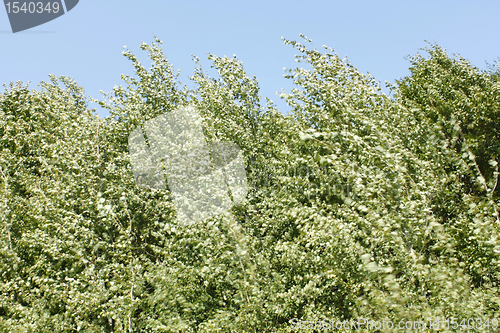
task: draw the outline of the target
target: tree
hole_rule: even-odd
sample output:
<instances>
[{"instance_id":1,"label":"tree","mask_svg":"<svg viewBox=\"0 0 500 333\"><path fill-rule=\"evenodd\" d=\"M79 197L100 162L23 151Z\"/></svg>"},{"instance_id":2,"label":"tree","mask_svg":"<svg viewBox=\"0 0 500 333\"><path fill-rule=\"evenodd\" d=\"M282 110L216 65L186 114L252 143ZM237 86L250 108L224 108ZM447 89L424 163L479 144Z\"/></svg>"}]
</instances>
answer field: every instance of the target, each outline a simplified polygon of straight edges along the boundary
<instances>
[{"instance_id":1,"label":"tree","mask_svg":"<svg viewBox=\"0 0 500 333\"><path fill-rule=\"evenodd\" d=\"M290 332L329 317L322 325L361 318L393 322L461 318L493 319L499 308L498 190L496 186L498 153L498 71L481 72L462 59L450 59L438 45L429 50L430 58L412 57L411 75L397 82L392 98L384 94L373 77L361 73L327 46L324 53L293 41L284 41L298 50L297 61L308 63L310 69L296 68L286 74L298 87L282 95L293 109L291 116L282 115L270 101L262 105L256 78L247 76L239 59L208 55L219 77L211 79L198 64L192 79L198 86L191 90L181 85L162 51L160 40L141 46L153 63L147 70L129 50L123 53L134 65L135 76L122 76L126 85L117 87L100 103L110 110L111 117L101 120L88 109L83 89L70 79L52 77L38 92L19 85L10 85L0 97L0 216L3 230L0 272L0 326L4 331L105 332ZM202 116L206 141L232 141L243 151L249 186L248 197L229 212L194 225L177 226L171 193L168 189L147 189L135 185L128 154L128 136L151 119L185 105L195 106Z\"/></svg>"}]
</instances>

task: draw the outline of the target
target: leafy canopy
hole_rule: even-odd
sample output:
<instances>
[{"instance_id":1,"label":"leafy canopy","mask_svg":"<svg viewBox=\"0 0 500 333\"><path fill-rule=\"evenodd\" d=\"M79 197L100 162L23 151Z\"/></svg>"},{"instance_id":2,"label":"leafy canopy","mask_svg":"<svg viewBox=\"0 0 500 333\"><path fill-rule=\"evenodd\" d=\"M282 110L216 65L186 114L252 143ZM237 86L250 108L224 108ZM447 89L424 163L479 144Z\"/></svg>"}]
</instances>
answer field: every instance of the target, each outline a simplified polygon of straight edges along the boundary
<instances>
[{"instance_id":1,"label":"leafy canopy","mask_svg":"<svg viewBox=\"0 0 500 333\"><path fill-rule=\"evenodd\" d=\"M157 38L151 45L141 44L153 64L148 70L131 51L123 52L135 68L135 76L122 75L124 86L118 86L100 102L112 115L103 120L93 114L82 88L68 78L51 77L49 82L42 82L40 92L19 84L6 86L0 98L0 217L2 232L0 264L0 329L13 332L290 332L297 328L293 320L312 321L327 318L338 321L362 318L391 321L460 318L494 319L500 309L499 286L500 271L498 162L499 158L500 84L498 70L481 71L460 57L450 58L439 45L430 45L427 58L420 55L411 58L410 75L392 85L392 96L385 95L374 78L359 71L327 46L323 53L294 41L283 40L298 51L297 59L311 69L295 68L286 72L297 88L281 95L293 109L291 115L282 115L270 101L263 106L256 77L248 77L239 59L208 55L219 77L209 77L195 56L197 67L191 79L198 85L193 90L181 85ZM177 226L170 191L136 187L128 158L127 135L153 117L187 105L196 106L202 117L207 141L232 141L242 149L250 188L246 200L226 214L192 226Z\"/></svg>"}]
</instances>

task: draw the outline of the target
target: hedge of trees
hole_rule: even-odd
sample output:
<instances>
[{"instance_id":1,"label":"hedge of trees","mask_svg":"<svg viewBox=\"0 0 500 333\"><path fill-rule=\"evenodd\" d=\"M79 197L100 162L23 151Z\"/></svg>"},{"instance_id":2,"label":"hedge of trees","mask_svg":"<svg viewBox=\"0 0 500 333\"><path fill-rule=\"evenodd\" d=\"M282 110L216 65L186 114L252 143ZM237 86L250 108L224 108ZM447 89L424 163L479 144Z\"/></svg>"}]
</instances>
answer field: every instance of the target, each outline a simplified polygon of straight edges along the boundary
<instances>
[{"instance_id":1,"label":"hedge of trees","mask_svg":"<svg viewBox=\"0 0 500 333\"><path fill-rule=\"evenodd\" d=\"M219 75L213 79L198 65L191 79L197 84L194 90L182 85L162 51L161 40L141 46L153 63L148 69L129 50L124 53L136 70L100 102L112 115L103 119L96 116L83 89L68 77L50 77L37 92L20 83L8 85L0 96L0 332L291 332L301 329L313 331L313 325L366 318L376 321L458 320L474 318L474 331L492 331L500 312L500 242L499 237L500 71L497 65L482 71L459 56L450 57L439 45L429 45L426 56L411 56L410 75L391 85L391 95L384 94L378 82L338 57L332 49L313 50L305 36L305 43L283 40L298 51L297 60L309 67L289 70L286 76L297 85L291 92L281 94L293 111L285 116L269 101L262 103L256 78L247 76L239 59L208 55ZM249 186L247 198L228 213L193 225L178 225L171 195L168 190L143 188L135 184L128 155L128 134L148 120L185 105L194 105L202 115L207 141L232 141L243 151Z\"/></svg>"}]
</instances>

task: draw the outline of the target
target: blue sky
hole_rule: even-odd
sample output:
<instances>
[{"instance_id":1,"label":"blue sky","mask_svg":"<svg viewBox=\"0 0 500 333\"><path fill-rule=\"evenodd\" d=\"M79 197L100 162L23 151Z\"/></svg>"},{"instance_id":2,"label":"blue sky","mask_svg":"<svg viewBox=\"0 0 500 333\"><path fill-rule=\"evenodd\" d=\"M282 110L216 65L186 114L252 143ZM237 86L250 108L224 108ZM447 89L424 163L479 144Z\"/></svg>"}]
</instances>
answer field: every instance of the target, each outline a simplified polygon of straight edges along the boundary
<instances>
[{"instance_id":1,"label":"blue sky","mask_svg":"<svg viewBox=\"0 0 500 333\"><path fill-rule=\"evenodd\" d=\"M180 80L186 84L195 67L191 54L199 57L206 70L211 65L206 56L207 52L220 56L237 54L248 74L258 76L262 97L268 97L276 103L280 111L286 112L289 108L275 93L283 88L289 92L294 85L283 77L283 67L290 68L297 66L294 60L295 50L281 41L281 36L293 40L300 40L300 32L312 39L317 48L328 44L342 57L346 56L361 72L368 72L381 82L394 80L408 74L409 63L405 56L414 54L427 45L424 40L438 43L451 54L460 54L480 68L486 68L486 61L491 63L500 56L500 1L462 1L458 0L412 1L253 1L240 1L80 0L79 4L67 14L43 25L15 34L11 32L6 11L0 9L0 84L16 81L31 82L30 87L35 88L40 81L47 81L49 73L73 77L92 97L101 99L100 89L109 93L115 85L122 84L120 73L133 74L133 66L122 54L124 44L149 67L147 54L138 48L142 42L152 43L155 34L163 41L165 54L174 67L181 70ZM107 116L107 111L99 109L100 116Z\"/></svg>"}]
</instances>

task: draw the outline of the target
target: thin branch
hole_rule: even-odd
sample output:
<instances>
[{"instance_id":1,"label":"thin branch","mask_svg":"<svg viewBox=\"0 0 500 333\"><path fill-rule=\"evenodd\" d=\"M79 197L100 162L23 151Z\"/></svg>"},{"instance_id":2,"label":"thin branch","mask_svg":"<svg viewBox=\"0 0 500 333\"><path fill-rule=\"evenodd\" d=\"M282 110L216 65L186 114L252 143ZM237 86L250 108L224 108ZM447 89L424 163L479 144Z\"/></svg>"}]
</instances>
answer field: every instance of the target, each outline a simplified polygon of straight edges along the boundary
<instances>
[{"instance_id":1,"label":"thin branch","mask_svg":"<svg viewBox=\"0 0 500 333\"><path fill-rule=\"evenodd\" d=\"M97 165L99 162L100 153L99 148L99 135L100 123L101 123L99 120L98 124L96 136L97 155Z\"/></svg>"},{"instance_id":2,"label":"thin branch","mask_svg":"<svg viewBox=\"0 0 500 333\"><path fill-rule=\"evenodd\" d=\"M495 166L495 170L494 174L496 174L496 180L493 188L491 192L491 196L493 196L494 191L495 191L498 184L499 175L498 162ZM495 161L496 163L496 160Z\"/></svg>"},{"instance_id":3,"label":"thin branch","mask_svg":"<svg viewBox=\"0 0 500 333\"><path fill-rule=\"evenodd\" d=\"M0 165L0 172L4 181L4 186L6 195L5 196L5 207L4 214L6 214L8 206L8 194L7 196L8 190L8 182L7 177L3 171L2 167ZM10 251L12 251L12 243L10 229L11 224L9 223L7 223L7 231L9 246Z\"/></svg>"}]
</instances>

